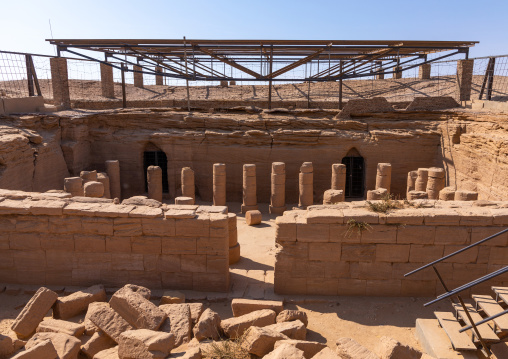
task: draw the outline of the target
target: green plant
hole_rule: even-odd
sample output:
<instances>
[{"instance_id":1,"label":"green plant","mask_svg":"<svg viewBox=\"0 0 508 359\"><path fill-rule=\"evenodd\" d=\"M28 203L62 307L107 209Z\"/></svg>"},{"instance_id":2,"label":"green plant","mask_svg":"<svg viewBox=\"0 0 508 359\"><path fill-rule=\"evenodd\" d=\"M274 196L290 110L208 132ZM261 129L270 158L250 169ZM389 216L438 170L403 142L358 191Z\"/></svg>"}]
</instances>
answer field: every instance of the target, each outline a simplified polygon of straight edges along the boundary
<instances>
[{"instance_id":1,"label":"green plant","mask_svg":"<svg viewBox=\"0 0 508 359\"><path fill-rule=\"evenodd\" d=\"M401 208L401 204L396 200L394 200L394 198L393 194L386 193L388 194L384 195L380 202L372 203L374 202L366 201L366 202L369 207L370 211L376 212L385 213L391 209L396 209Z\"/></svg>"},{"instance_id":2,"label":"green plant","mask_svg":"<svg viewBox=\"0 0 508 359\"><path fill-rule=\"evenodd\" d=\"M348 228L344 235L344 236L348 238L351 237L354 232L357 232L357 236L360 236L362 232L366 230L370 231L373 229L372 228L368 223L364 222L357 221L354 219L349 219L347 222Z\"/></svg>"}]
</instances>

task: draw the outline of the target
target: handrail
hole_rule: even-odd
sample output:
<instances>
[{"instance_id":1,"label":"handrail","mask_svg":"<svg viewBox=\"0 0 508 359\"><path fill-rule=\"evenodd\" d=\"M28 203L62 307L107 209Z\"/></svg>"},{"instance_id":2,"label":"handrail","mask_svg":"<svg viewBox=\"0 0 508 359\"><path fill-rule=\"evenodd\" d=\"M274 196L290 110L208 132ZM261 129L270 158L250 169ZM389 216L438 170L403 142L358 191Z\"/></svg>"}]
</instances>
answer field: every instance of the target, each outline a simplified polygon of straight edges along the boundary
<instances>
[{"instance_id":1,"label":"handrail","mask_svg":"<svg viewBox=\"0 0 508 359\"><path fill-rule=\"evenodd\" d=\"M473 324L476 326L478 326L491 320L495 319L508 313L508 309L505 310L489 317L485 318L480 321L476 323ZM469 325L459 330L459 333L461 333L472 328L472 325Z\"/></svg>"},{"instance_id":2,"label":"handrail","mask_svg":"<svg viewBox=\"0 0 508 359\"><path fill-rule=\"evenodd\" d=\"M467 250L485 242L502 234L508 232L508 228L477 242L466 247L456 251L439 259L425 265L410 272L405 274L404 277L410 276L411 275L442 261L454 256Z\"/></svg>"}]
</instances>

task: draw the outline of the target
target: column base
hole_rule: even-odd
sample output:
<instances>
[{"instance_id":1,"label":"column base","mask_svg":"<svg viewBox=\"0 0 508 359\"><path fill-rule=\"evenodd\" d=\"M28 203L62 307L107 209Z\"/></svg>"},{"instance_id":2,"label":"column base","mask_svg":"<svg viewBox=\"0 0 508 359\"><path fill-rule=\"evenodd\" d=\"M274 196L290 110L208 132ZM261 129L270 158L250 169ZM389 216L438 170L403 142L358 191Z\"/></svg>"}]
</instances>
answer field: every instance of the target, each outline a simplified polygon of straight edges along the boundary
<instances>
[{"instance_id":1,"label":"column base","mask_svg":"<svg viewBox=\"0 0 508 359\"><path fill-rule=\"evenodd\" d=\"M241 211L244 215L247 211L254 210L258 210L258 205L247 206L242 204L241 207Z\"/></svg>"},{"instance_id":2,"label":"column base","mask_svg":"<svg viewBox=\"0 0 508 359\"><path fill-rule=\"evenodd\" d=\"M269 208L269 213L272 214L282 215L287 209L287 207L286 206L278 207L274 207L270 205Z\"/></svg>"}]
</instances>

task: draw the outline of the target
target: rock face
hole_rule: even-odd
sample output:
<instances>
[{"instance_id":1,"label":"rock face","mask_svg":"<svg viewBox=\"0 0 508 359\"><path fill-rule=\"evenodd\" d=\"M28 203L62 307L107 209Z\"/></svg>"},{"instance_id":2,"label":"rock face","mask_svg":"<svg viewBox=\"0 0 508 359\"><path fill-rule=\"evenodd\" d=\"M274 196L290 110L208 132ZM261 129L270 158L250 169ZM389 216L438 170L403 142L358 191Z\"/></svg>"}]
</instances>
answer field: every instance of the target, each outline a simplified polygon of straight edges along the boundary
<instances>
[{"instance_id":1,"label":"rock face","mask_svg":"<svg viewBox=\"0 0 508 359\"><path fill-rule=\"evenodd\" d=\"M81 344L80 340L72 336L66 334L60 333L36 333L27 343L25 346L26 350L32 348L45 341L50 340L56 350L59 359L76 359L80 349Z\"/></svg>"},{"instance_id":2,"label":"rock face","mask_svg":"<svg viewBox=\"0 0 508 359\"><path fill-rule=\"evenodd\" d=\"M242 316L231 318L224 320L220 323L222 329L226 335L232 339L238 338L240 336L251 326L264 327L275 323L276 314L273 310L267 309L263 309L246 314Z\"/></svg>"},{"instance_id":3,"label":"rock face","mask_svg":"<svg viewBox=\"0 0 508 359\"><path fill-rule=\"evenodd\" d=\"M193 330L194 336L199 341L206 339L218 340L220 337L221 319L217 313L208 308L203 312Z\"/></svg>"},{"instance_id":4,"label":"rock face","mask_svg":"<svg viewBox=\"0 0 508 359\"><path fill-rule=\"evenodd\" d=\"M258 355L256 356L262 357L272 351L276 342L281 340L288 339L285 335L278 332L270 329L257 327L253 326L248 329L245 333L244 339L240 345L251 354Z\"/></svg>"},{"instance_id":5,"label":"rock face","mask_svg":"<svg viewBox=\"0 0 508 359\"><path fill-rule=\"evenodd\" d=\"M27 337L33 333L46 314L56 301L58 297L56 293L42 286L34 295L20 313L10 328L21 337Z\"/></svg>"},{"instance_id":6,"label":"rock face","mask_svg":"<svg viewBox=\"0 0 508 359\"><path fill-rule=\"evenodd\" d=\"M144 329L157 330L162 324L167 316L167 315L148 300L139 294L125 287L115 292L109 303L111 307L117 312L132 326L139 329Z\"/></svg>"},{"instance_id":7,"label":"rock face","mask_svg":"<svg viewBox=\"0 0 508 359\"><path fill-rule=\"evenodd\" d=\"M339 338L336 343L337 345L337 354L344 359L355 359L359 358L372 359L380 359L376 355L358 343L354 340L350 338Z\"/></svg>"},{"instance_id":8,"label":"rock face","mask_svg":"<svg viewBox=\"0 0 508 359\"><path fill-rule=\"evenodd\" d=\"M174 346L174 338L172 334L143 329L136 330L133 330L122 333L118 345L118 355L120 359L162 359L167 357Z\"/></svg>"},{"instance_id":9,"label":"rock face","mask_svg":"<svg viewBox=\"0 0 508 359\"><path fill-rule=\"evenodd\" d=\"M106 294L103 285L95 285L85 290L76 292L64 297L59 297L54 306L53 313L54 318L61 319L69 319L84 312L88 309L88 305L93 302L106 302Z\"/></svg>"},{"instance_id":10,"label":"rock face","mask_svg":"<svg viewBox=\"0 0 508 359\"><path fill-rule=\"evenodd\" d=\"M192 321L190 308L188 304L168 304L159 306L159 308L166 313L168 317L160 328L161 331L170 333L174 336L175 346L177 347L190 341L192 330Z\"/></svg>"}]
</instances>

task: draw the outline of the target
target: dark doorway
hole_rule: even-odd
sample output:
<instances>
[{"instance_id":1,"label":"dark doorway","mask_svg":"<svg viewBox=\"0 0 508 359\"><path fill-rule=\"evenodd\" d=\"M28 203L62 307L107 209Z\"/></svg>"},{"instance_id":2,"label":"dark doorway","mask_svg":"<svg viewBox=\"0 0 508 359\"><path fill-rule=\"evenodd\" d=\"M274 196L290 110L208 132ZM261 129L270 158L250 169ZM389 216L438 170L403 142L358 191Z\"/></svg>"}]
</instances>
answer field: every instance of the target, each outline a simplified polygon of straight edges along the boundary
<instances>
[{"instance_id":1,"label":"dark doorway","mask_svg":"<svg viewBox=\"0 0 508 359\"><path fill-rule=\"evenodd\" d=\"M342 159L342 164L346 165L346 180L345 197L362 197L363 199L364 193L364 159L359 155L353 154L349 151L348 155Z\"/></svg>"},{"instance_id":2,"label":"dark doorway","mask_svg":"<svg viewBox=\"0 0 508 359\"><path fill-rule=\"evenodd\" d=\"M145 192L149 191L148 190L147 177L147 168L150 166L159 166L162 170L162 179L163 193L169 193L168 179L167 170L167 158L166 154L162 151L145 151L144 153L143 164L145 184Z\"/></svg>"}]
</instances>

